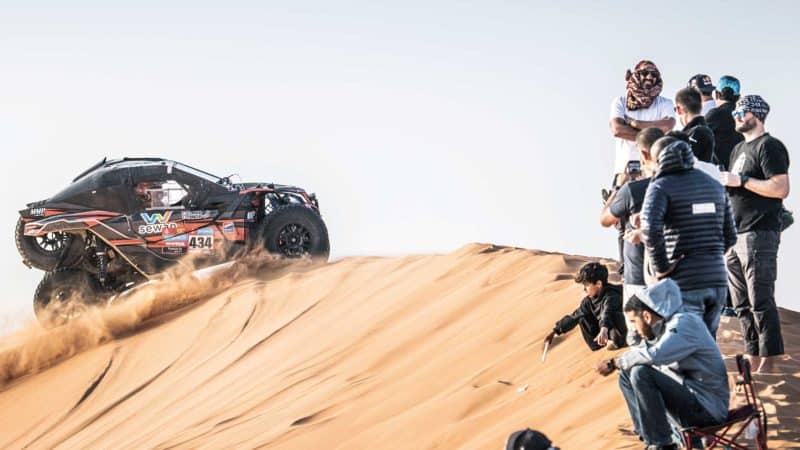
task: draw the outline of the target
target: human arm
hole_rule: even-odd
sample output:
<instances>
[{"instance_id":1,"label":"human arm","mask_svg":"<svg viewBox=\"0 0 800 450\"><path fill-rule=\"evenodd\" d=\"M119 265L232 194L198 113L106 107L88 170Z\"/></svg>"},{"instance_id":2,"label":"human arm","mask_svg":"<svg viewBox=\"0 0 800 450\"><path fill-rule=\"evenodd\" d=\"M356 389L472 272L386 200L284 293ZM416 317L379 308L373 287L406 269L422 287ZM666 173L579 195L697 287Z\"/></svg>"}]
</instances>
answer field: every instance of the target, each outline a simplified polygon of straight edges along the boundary
<instances>
[{"instance_id":1,"label":"human arm","mask_svg":"<svg viewBox=\"0 0 800 450\"><path fill-rule=\"evenodd\" d=\"M664 220L668 205L668 197L656 182L651 182L646 192L642 209L641 238L645 245L645 250L648 254L653 268L657 271L657 276L668 273L671 269L666 249L666 244L663 230L664 226Z\"/></svg>"},{"instance_id":2,"label":"human arm","mask_svg":"<svg viewBox=\"0 0 800 450\"><path fill-rule=\"evenodd\" d=\"M764 197L783 199L787 198L790 190L788 174L775 175L765 180L761 180L749 177L744 185L741 184L741 179L740 175L730 172L720 172L720 180L723 185L729 187L741 187Z\"/></svg>"},{"instance_id":3,"label":"human arm","mask_svg":"<svg viewBox=\"0 0 800 450\"><path fill-rule=\"evenodd\" d=\"M666 329L654 345L637 347L632 348L616 358L615 364L618 368L626 370L636 365L666 365L683 359L695 352L698 347L698 338L692 331L693 327L703 326L699 320L695 320L695 324L687 323L691 318L684 316L675 323L671 321L665 324Z\"/></svg>"},{"instance_id":4,"label":"human arm","mask_svg":"<svg viewBox=\"0 0 800 450\"><path fill-rule=\"evenodd\" d=\"M565 316L556 323L553 329L556 335L564 334L568 332L574 328L579 324L580 320L585 314L584 307L584 302L588 301L585 297L578 308L570 314Z\"/></svg>"},{"instance_id":5,"label":"human arm","mask_svg":"<svg viewBox=\"0 0 800 450\"><path fill-rule=\"evenodd\" d=\"M600 214L600 224L604 227L608 227L617 223L624 214L625 207L627 203L628 194L629 190L627 183L617 190L614 190L608 198Z\"/></svg>"},{"instance_id":6,"label":"human arm","mask_svg":"<svg viewBox=\"0 0 800 450\"><path fill-rule=\"evenodd\" d=\"M615 137L631 141L635 141L637 135L640 130L632 126L623 118L612 118L610 121L610 126L612 134Z\"/></svg>"},{"instance_id":7,"label":"human arm","mask_svg":"<svg viewBox=\"0 0 800 450\"><path fill-rule=\"evenodd\" d=\"M655 127L661 129L665 133L671 131L674 127L676 123L674 117L665 117L662 119L650 121L630 119L628 122L630 126L636 129L641 130L646 128Z\"/></svg>"}]
</instances>

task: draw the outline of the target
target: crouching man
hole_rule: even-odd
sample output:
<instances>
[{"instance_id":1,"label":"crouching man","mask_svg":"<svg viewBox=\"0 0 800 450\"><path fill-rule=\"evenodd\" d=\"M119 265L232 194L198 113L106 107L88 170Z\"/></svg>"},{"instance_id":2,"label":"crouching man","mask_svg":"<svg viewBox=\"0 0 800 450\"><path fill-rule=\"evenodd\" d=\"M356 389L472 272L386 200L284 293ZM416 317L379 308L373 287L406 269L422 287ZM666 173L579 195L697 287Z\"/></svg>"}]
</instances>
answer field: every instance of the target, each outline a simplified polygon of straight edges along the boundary
<instances>
[{"instance_id":1,"label":"crouching man","mask_svg":"<svg viewBox=\"0 0 800 450\"><path fill-rule=\"evenodd\" d=\"M727 418L729 395L726 369L719 348L699 314L683 312L680 290L675 282L667 278L633 296L625 305L624 312L646 343L642 346L633 348L613 359L601 361L596 369L604 377L619 369L619 384L627 404L635 431L650 449L676 449L667 415L683 427L695 426L704 427L724 422Z\"/></svg>"},{"instance_id":2,"label":"crouching man","mask_svg":"<svg viewBox=\"0 0 800 450\"><path fill-rule=\"evenodd\" d=\"M575 277L575 282L583 284L586 295L582 300L579 306L572 314L565 316L557 322L553 330L545 339L545 343L549 344L556 335L565 334L579 325L585 341L591 350L595 351L607 346L611 349L625 347L627 330L624 314L622 313L621 286L608 284L608 269L602 264L594 262L583 265Z\"/></svg>"}]
</instances>

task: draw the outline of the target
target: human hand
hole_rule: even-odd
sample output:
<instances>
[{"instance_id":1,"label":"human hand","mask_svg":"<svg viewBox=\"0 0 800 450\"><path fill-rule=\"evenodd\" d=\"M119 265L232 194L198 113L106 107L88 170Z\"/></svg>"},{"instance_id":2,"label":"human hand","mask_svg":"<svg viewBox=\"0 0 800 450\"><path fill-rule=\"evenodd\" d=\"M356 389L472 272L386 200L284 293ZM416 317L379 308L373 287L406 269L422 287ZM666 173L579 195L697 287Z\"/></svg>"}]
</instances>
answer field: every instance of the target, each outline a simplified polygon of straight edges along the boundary
<instances>
[{"instance_id":1,"label":"human hand","mask_svg":"<svg viewBox=\"0 0 800 450\"><path fill-rule=\"evenodd\" d=\"M674 271L677 266L681 261L684 257L684 255L680 255L676 261L672 264L670 266L666 272L658 272L656 273L656 277L659 281L660 280L666 277Z\"/></svg>"},{"instance_id":2,"label":"human hand","mask_svg":"<svg viewBox=\"0 0 800 450\"><path fill-rule=\"evenodd\" d=\"M634 245L637 245L641 243L641 230L637 229L627 230L624 234L623 239L629 242Z\"/></svg>"},{"instance_id":3,"label":"human hand","mask_svg":"<svg viewBox=\"0 0 800 450\"><path fill-rule=\"evenodd\" d=\"M615 363L614 365L613 359L605 359L607 360L602 360L598 362L596 366L596 370L599 374L603 376L607 376L614 372L616 368Z\"/></svg>"},{"instance_id":4,"label":"human hand","mask_svg":"<svg viewBox=\"0 0 800 450\"><path fill-rule=\"evenodd\" d=\"M594 340L598 345L604 346L607 344L608 340L608 330L606 327L602 327L597 335Z\"/></svg>"},{"instance_id":5,"label":"human hand","mask_svg":"<svg viewBox=\"0 0 800 450\"><path fill-rule=\"evenodd\" d=\"M641 228L641 213L636 213L632 215L631 214L629 222L632 227L633 228L637 229Z\"/></svg>"},{"instance_id":6,"label":"human hand","mask_svg":"<svg viewBox=\"0 0 800 450\"><path fill-rule=\"evenodd\" d=\"M724 186L731 187L740 187L741 183L741 179L739 175L731 172L720 172L719 180Z\"/></svg>"}]
</instances>

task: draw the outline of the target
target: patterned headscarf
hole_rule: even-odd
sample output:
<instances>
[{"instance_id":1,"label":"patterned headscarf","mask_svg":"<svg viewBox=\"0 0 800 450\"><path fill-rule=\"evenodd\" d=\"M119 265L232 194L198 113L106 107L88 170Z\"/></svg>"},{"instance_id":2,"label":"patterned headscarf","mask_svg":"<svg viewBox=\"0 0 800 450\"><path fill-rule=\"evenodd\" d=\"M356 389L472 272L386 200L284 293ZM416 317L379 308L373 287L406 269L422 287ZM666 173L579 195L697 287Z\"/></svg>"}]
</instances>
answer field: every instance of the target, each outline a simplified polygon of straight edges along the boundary
<instances>
[{"instance_id":1,"label":"patterned headscarf","mask_svg":"<svg viewBox=\"0 0 800 450\"><path fill-rule=\"evenodd\" d=\"M745 95L736 104L736 111L750 112L762 122L764 122L770 110L768 103L759 95Z\"/></svg>"},{"instance_id":2,"label":"patterned headscarf","mask_svg":"<svg viewBox=\"0 0 800 450\"><path fill-rule=\"evenodd\" d=\"M633 71L627 70L625 78L627 83L626 106L628 110L632 110L645 109L649 107L662 91L663 83L659 70L654 63L648 60L641 60L635 67Z\"/></svg>"}]
</instances>

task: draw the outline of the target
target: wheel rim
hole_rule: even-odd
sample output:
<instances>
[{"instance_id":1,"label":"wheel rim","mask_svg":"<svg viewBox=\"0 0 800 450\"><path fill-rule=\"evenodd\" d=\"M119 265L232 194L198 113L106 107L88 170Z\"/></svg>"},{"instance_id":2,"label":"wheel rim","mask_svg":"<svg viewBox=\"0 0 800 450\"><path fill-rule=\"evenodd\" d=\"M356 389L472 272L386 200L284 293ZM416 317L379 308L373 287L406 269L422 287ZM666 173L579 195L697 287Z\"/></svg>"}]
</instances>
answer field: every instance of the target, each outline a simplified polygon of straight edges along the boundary
<instances>
[{"instance_id":1,"label":"wheel rim","mask_svg":"<svg viewBox=\"0 0 800 450\"><path fill-rule=\"evenodd\" d=\"M299 257L309 252L311 245L311 234L309 230L300 224L292 223L284 226L279 232L277 238L277 246L280 253L288 257Z\"/></svg>"},{"instance_id":2,"label":"wheel rim","mask_svg":"<svg viewBox=\"0 0 800 450\"><path fill-rule=\"evenodd\" d=\"M52 232L45 235L36 237L35 240L37 246L44 252L51 254L57 253L63 250L66 246L69 235L66 233Z\"/></svg>"}]
</instances>

